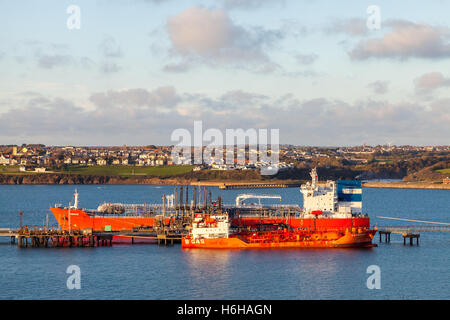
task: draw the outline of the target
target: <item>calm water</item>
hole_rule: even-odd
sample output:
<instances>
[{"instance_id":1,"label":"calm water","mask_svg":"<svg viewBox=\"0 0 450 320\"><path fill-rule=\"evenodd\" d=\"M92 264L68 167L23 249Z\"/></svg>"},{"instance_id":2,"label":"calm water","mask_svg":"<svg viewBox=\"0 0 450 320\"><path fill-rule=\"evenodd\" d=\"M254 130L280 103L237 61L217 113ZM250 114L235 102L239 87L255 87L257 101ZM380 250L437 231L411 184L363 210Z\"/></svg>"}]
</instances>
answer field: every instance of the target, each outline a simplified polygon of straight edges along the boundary
<instances>
[{"instance_id":1,"label":"calm water","mask_svg":"<svg viewBox=\"0 0 450 320\"><path fill-rule=\"evenodd\" d=\"M381 244L376 248L366 250L356 249L208 250L182 250L180 245L169 247L159 247L155 245L118 245L108 248L91 248L19 249L8 244L5 238L0 245L0 299L450 299L450 234L429 234L421 234L420 246L404 246L401 235L391 235L391 244ZM364 211L370 214L373 225L407 224L378 218L384 216L438 221L450 223L450 190L363 189ZM17 227L19 223L18 210L24 210L24 224L44 224L49 206L58 203L67 204L71 199L75 186L8 186L0 185L0 227ZM102 201L135 203L146 202L159 202L163 193L170 194L174 188L165 186L150 186L78 185L81 207L96 208ZM250 190L252 193L277 194L283 196L283 203L302 203L298 188ZM81 290L68 290L66 286L66 268L70 265L78 265L81 269ZM369 290L366 286L367 275L366 270L369 265L378 265L381 269L381 290ZM234 203L235 196L248 190L233 190L221 191L217 188L211 188L214 198L220 194L226 203Z\"/></svg>"}]
</instances>

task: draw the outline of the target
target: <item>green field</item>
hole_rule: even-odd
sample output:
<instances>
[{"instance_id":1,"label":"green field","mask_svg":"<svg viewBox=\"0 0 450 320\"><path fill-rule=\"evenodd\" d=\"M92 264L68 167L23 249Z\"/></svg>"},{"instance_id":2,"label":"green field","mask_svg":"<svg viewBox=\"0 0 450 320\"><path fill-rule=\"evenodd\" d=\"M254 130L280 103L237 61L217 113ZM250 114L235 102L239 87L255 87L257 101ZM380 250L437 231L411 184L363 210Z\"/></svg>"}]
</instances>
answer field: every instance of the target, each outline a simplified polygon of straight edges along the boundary
<instances>
[{"instance_id":1,"label":"green field","mask_svg":"<svg viewBox=\"0 0 450 320\"><path fill-rule=\"evenodd\" d=\"M4 165L0 166L0 174L24 174L24 172L20 172L20 166L18 165Z\"/></svg>"},{"instance_id":2,"label":"green field","mask_svg":"<svg viewBox=\"0 0 450 320\"><path fill-rule=\"evenodd\" d=\"M151 167L110 165L111 166L70 166L66 169L62 171L57 171L60 173L78 174L85 175L115 176L124 176L128 177L135 176L143 176L166 177L174 176L190 172L193 168L193 166L159 166Z\"/></svg>"},{"instance_id":3,"label":"green field","mask_svg":"<svg viewBox=\"0 0 450 320\"><path fill-rule=\"evenodd\" d=\"M450 174L450 168L446 168L448 169L444 169L436 170L437 172L446 174Z\"/></svg>"},{"instance_id":4,"label":"green field","mask_svg":"<svg viewBox=\"0 0 450 320\"><path fill-rule=\"evenodd\" d=\"M19 171L20 166L18 165L1 165L0 167L0 171Z\"/></svg>"}]
</instances>

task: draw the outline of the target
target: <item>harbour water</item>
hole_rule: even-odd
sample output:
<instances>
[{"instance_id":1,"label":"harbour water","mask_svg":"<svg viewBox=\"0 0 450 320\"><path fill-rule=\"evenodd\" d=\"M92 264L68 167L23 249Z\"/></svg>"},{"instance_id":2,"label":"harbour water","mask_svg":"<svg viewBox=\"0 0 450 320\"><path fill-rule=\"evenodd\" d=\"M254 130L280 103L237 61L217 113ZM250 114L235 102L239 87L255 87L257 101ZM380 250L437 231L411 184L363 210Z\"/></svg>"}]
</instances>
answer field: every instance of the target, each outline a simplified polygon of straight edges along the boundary
<instances>
[{"instance_id":1,"label":"harbour water","mask_svg":"<svg viewBox=\"0 0 450 320\"><path fill-rule=\"evenodd\" d=\"M0 248L0 299L277 299L450 299L450 234L422 233L419 246L404 246L401 235L392 235L390 244L381 243L378 247L370 249L294 249L228 250L182 250L180 245L166 247L154 245L116 245L111 247L85 248L20 249L9 244L9 239L3 239ZM173 186L120 185L0 185L0 226L13 228L19 225L19 209L24 211L24 224L44 224L49 213L51 223L56 223L48 208L56 203L68 204L76 187L80 195L80 207L95 208L103 202L146 203L160 202L162 195L173 193ZM450 192L446 190L392 189L363 189L363 210L371 216L372 225L390 225L421 224L410 222L387 220L376 217L383 216L450 223ZM221 190L211 187L213 199L221 195L226 203L233 203L236 196L242 193L275 194L281 195L283 204L302 204L299 188L242 190ZM66 270L69 265L78 265L81 271L81 289L68 290L66 283L68 276ZM380 266L381 274L381 289L368 289L366 282L368 277L367 268L372 265ZM378 234L374 240L378 244Z\"/></svg>"}]
</instances>

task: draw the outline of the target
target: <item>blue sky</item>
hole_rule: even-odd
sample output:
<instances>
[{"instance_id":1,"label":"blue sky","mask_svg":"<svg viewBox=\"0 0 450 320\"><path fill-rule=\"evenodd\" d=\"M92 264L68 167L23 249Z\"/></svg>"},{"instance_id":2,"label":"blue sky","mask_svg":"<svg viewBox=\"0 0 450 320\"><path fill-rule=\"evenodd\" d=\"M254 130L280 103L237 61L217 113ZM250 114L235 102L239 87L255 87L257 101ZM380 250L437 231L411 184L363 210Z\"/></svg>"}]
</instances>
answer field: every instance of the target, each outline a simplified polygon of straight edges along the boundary
<instances>
[{"instance_id":1,"label":"blue sky","mask_svg":"<svg viewBox=\"0 0 450 320\"><path fill-rule=\"evenodd\" d=\"M145 0L88 1L0 1L0 144L27 143L86 145L107 145L170 144L170 133L177 128L191 129L195 120L203 120L205 128L280 128L280 143L326 146L387 143L429 145L449 144L450 128L450 32L448 18L450 3L445 1L360 1L228 0L206 1ZM81 29L69 30L65 24L69 16L66 11L70 5L78 5L81 11ZM369 30L366 25L367 9L371 4L380 7L380 30Z\"/></svg>"}]
</instances>

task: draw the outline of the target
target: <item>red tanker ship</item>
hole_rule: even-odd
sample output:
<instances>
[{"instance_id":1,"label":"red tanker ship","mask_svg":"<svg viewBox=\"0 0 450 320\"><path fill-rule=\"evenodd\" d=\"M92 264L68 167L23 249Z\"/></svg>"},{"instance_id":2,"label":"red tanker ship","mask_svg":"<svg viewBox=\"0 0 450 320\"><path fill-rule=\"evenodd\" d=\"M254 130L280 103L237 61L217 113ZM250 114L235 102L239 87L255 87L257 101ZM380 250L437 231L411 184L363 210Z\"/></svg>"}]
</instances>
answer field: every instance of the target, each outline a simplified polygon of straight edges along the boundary
<instances>
[{"instance_id":1,"label":"red tanker ship","mask_svg":"<svg viewBox=\"0 0 450 320\"><path fill-rule=\"evenodd\" d=\"M258 198L275 197L279 196L241 195L236 199L236 206L220 206L220 210L227 213L231 226L251 229L259 225L278 225L283 224L292 229L313 230L324 232L336 230L370 229L370 218L362 212L361 185L359 181L328 181L325 186L319 186L316 168L311 171L312 182L307 183L300 188L304 200L303 209L296 205L246 205L240 200L254 197ZM68 207L56 206L50 208L60 226L63 230L76 229L91 229L95 231L120 231L152 227L159 221L167 225L174 221L177 211L177 204L173 204L173 196L163 197L163 204L102 204L95 210L79 209L78 204L78 194L76 191L74 205ZM184 206L185 212L198 212L203 210L200 205L192 204Z\"/></svg>"}]
</instances>

